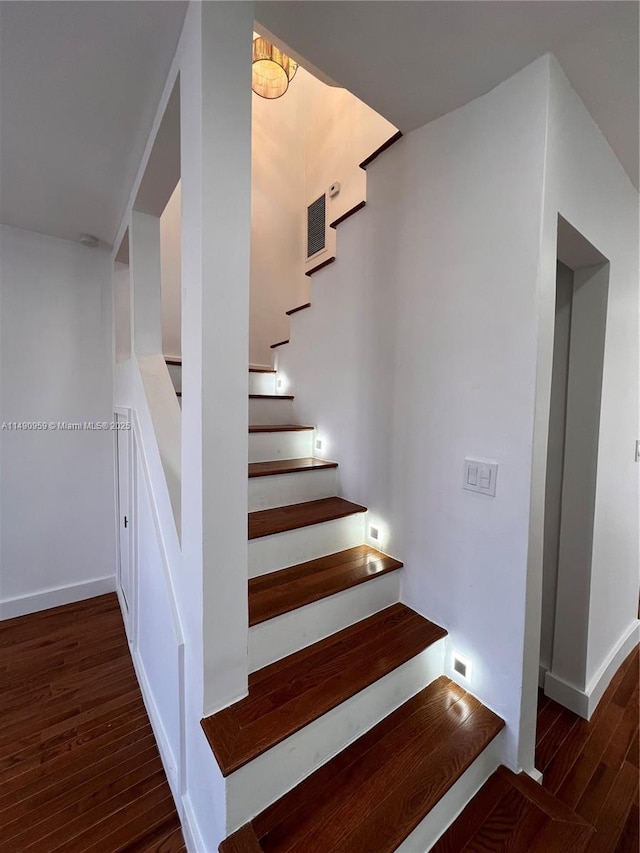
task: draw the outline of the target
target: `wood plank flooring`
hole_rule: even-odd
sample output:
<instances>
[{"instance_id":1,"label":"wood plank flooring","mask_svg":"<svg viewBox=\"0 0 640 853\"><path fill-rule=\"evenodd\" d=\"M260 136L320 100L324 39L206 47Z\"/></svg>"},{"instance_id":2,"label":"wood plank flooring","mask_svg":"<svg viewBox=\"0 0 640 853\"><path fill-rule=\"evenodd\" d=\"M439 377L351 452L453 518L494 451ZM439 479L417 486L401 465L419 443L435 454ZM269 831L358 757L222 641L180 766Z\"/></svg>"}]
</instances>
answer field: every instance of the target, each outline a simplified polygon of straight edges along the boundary
<instances>
[{"instance_id":1,"label":"wood plank flooring","mask_svg":"<svg viewBox=\"0 0 640 853\"><path fill-rule=\"evenodd\" d=\"M294 654L284 658L250 675L248 696L231 706L203 720L202 725L223 774L228 775L406 662L446 635L445 631L401 604L396 604Z\"/></svg>"},{"instance_id":2,"label":"wood plank flooring","mask_svg":"<svg viewBox=\"0 0 640 853\"><path fill-rule=\"evenodd\" d=\"M67 853L114 853L120 851L179 853L185 849L177 814L135 676L116 595L112 594L0 623L0 850L16 853L53 853L58 850Z\"/></svg>"},{"instance_id":3,"label":"wood plank flooring","mask_svg":"<svg viewBox=\"0 0 640 853\"><path fill-rule=\"evenodd\" d=\"M543 772L542 788L525 776L517 776L502 768L490 779L434 847L432 853L450 853L497 850L528 851L532 853L637 853L640 848L638 795L639 787L638 754L639 720L639 657L637 647L618 670L590 722L585 721L540 693L539 698L536 755L536 767Z\"/></svg>"}]
</instances>

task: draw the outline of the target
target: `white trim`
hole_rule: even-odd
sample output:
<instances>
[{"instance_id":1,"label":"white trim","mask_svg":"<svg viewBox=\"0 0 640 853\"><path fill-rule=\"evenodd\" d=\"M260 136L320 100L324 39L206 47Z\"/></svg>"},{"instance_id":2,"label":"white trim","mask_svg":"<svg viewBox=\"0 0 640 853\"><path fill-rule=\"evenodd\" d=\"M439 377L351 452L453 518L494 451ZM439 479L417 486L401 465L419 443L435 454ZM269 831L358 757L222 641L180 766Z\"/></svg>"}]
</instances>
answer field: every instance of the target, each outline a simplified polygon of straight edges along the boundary
<instances>
[{"instance_id":1,"label":"white trim","mask_svg":"<svg viewBox=\"0 0 640 853\"><path fill-rule=\"evenodd\" d=\"M549 672L549 668L546 666L541 664L539 665L538 682L538 686L540 689L544 689L545 680L547 672Z\"/></svg>"},{"instance_id":2,"label":"white trim","mask_svg":"<svg viewBox=\"0 0 640 853\"><path fill-rule=\"evenodd\" d=\"M193 808L188 790L182 798L182 807L183 811L182 818L182 824L183 836L188 853L206 853L206 848Z\"/></svg>"},{"instance_id":3,"label":"white trim","mask_svg":"<svg viewBox=\"0 0 640 853\"><path fill-rule=\"evenodd\" d=\"M88 599L116 591L116 574L110 576L61 587L52 588L24 596L0 600L0 621Z\"/></svg>"},{"instance_id":4,"label":"white trim","mask_svg":"<svg viewBox=\"0 0 640 853\"><path fill-rule=\"evenodd\" d=\"M530 778L538 784L542 784L543 780L543 773L533 766L531 769L524 771Z\"/></svg>"},{"instance_id":5,"label":"white trim","mask_svg":"<svg viewBox=\"0 0 640 853\"><path fill-rule=\"evenodd\" d=\"M590 719L605 691L618 669L640 640L640 620L634 620L600 667L585 689L581 689L567 682L552 672L546 674L544 690L545 694L585 719Z\"/></svg>"}]
</instances>

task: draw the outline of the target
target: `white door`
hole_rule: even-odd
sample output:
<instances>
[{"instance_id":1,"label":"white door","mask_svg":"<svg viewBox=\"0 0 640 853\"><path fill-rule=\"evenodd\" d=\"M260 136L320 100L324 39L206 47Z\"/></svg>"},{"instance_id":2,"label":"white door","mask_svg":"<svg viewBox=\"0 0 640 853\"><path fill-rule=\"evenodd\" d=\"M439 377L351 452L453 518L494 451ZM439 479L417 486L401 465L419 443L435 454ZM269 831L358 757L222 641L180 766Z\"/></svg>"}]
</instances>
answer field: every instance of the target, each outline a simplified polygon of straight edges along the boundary
<instances>
[{"instance_id":1,"label":"white door","mask_svg":"<svg viewBox=\"0 0 640 853\"><path fill-rule=\"evenodd\" d=\"M131 433L128 428L129 420L125 415L116 414L116 420L118 427L116 434L117 468L118 480L118 508L119 550L118 583L123 601L128 613L132 604L131 537L131 519L130 515L131 503L130 472L131 450Z\"/></svg>"}]
</instances>

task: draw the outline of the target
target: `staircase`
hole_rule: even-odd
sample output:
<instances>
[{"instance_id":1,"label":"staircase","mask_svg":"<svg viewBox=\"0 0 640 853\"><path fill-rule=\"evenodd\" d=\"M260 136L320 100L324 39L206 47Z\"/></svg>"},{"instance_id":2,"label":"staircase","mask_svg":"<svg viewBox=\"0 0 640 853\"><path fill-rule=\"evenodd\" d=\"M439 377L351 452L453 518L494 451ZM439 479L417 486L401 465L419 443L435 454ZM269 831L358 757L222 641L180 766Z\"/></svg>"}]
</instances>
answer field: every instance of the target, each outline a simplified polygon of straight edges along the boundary
<instances>
[{"instance_id":1,"label":"staircase","mask_svg":"<svg viewBox=\"0 0 640 853\"><path fill-rule=\"evenodd\" d=\"M294 423L293 396L278 393L276 371L250 371L249 426L249 695L201 722L225 780L229 837L219 846L222 853L249 851L301 851L319 853L334 851L423 851L429 849L460 810L497 767L496 737L505 723L470 694L443 675L446 631L400 603L400 562L366 544L366 508L338 496L337 463L313 457L314 427Z\"/></svg>"}]
</instances>

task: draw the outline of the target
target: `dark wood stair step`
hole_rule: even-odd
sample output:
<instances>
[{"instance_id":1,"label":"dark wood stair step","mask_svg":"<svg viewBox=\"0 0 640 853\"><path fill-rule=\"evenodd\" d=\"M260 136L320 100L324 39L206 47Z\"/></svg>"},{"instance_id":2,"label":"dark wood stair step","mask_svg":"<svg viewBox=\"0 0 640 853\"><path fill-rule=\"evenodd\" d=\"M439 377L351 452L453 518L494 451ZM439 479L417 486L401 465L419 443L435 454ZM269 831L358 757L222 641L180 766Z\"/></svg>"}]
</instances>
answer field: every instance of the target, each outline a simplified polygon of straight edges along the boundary
<instances>
[{"instance_id":1,"label":"dark wood stair step","mask_svg":"<svg viewBox=\"0 0 640 853\"><path fill-rule=\"evenodd\" d=\"M274 368L267 368L249 367L249 373L268 374L276 374L277 372Z\"/></svg>"},{"instance_id":2,"label":"dark wood stair step","mask_svg":"<svg viewBox=\"0 0 640 853\"><path fill-rule=\"evenodd\" d=\"M402 568L402 563L366 545L362 545L255 578L249 579L249 625L253 626L321 599L343 591L392 571Z\"/></svg>"},{"instance_id":3,"label":"dark wood stair step","mask_svg":"<svg viewBox=\"0 0 640 853\"><path fill-rule=\"evenodd\" d=\"M402 131L397 131L368 157L359 164L359 168L366 170L367 166L371 164L379 156L401 138L402 138Z\"/></svg>"},{"instance_id":4,"label":"dark wood stair step","mask_svg":"<svg viewBox=\"0 0 640 853\"><path fill-rule=\"evenodd\" d=\"M291 341L288 339L275 343L271 345L270 346L271 350L287 344Z\"/></svg>"},{"instance_id":5,"label":"dark wood stair step","mask_svg":"<svg viewBox=\"0 0 640 853\"><path fill-rule=\"evenodd\" d=\"M244 849L276 853L300 853L304 851L361 852L392 853L442 797L504 726L504 722L456 684L442 676L404 704L259 815L220 846L221 853L241 852L244 848L234 846L237 836L251 838L253 846Z\"/></svg>"},{"instance_id":6,"label":"dark wood stair step","mask_svg":"<svg viewBox=\"0 0 640 853\"><path fill-rule=\"evenodd\" d=\"M329 224L332 229L336 229L338 225L342 223L348 219L366 206L366 201L362 200L344 213L339 217Z\"/></svg>"},{"instance_id":7,"label":"dark wood stair step","mask_svg":"<svg viewBox=\"0 0 640 853\"><path fill-rule=\"evenodd\" d=\"M282 400L294 400L294 395L272 394L249 394L249 399L259 399Z\"/></svg>"},{"instance_id":8,"label":"dark wood stair step","mask_svg":"<svg viewBox=\"0 0 640 853\"><path fill-rule=\"evenodd\" d=\"M292 316L294 314L311 307L311 303L309 302L304 304L303 304L287 311L284 313L288 316Z\"/></svg>"},{"instance_id":9,"label":"dark wood stair step","mask_svg":"<svg viewBox=\"0 0 640 853\"><path fill-rule=\"evenodd\" d=\"M315 429L315 427L308 425L286 424L272 425L259 424L255 425L249 425L249 434L262 433L286 432L295 431L307 431Z\"/></svg>"},{"instance_id":10,"label":"dark wood stair step","mask_svg":"<svg viewBox=\"0 0 640 853\"><path fill-rule=\"evenodd\" d=\"M310 277L317 272L321 270L335 262L336 258L335 256L331 256L305 272L305 275Z\"/></svg>"},{"instance_id":11,"label":"dark wood stair step","mask_svg":"<svg viewBox=\"0 0 640 853\"><path fill-rule=\"evenodd\" d=\"M331 497L322 499L300 503L248 513L248 536L250 540L342 518L354 514L366 512L367 508L338 497Z\"/></svg>"},{"instance_id":12,"label":"dark wood stair step","mask_svg":"<svg viewBox=\"0 0 640 853\"><path fill-rule=\"evenodd\" d=\"M249 675L249 696L203 720L202 726L223 774L228 775L422 652L430 645L446 636L446 631L401 604L396 604L329 637Z\"/></svg>"},{"instance_id":13,"label":"dark wood stair step","mask_svg":"<svg viewBox=\"0 0 640 853\"><path fill-rule=\"evenodd\" d=\"M432 848L432 853L456 853L460 851L494 849L519 851L526 850L538 853L577 853L584 850L593 833L593 827L563 802L524 773L516 774L500 766Z\"/></svg>"},{"instance_id":14,"label":"dark wood stair step","mask_svg":"<svg viewBox=\"0 0 640 853\"><path fill-rule=\"evenodd\" d=\"M328 469L338 467L338 463L312 457L288 459L249 463L248 468L248 474L249 478L295 473L299 473L307 471Z\"/></svg>"}]
</instances>

